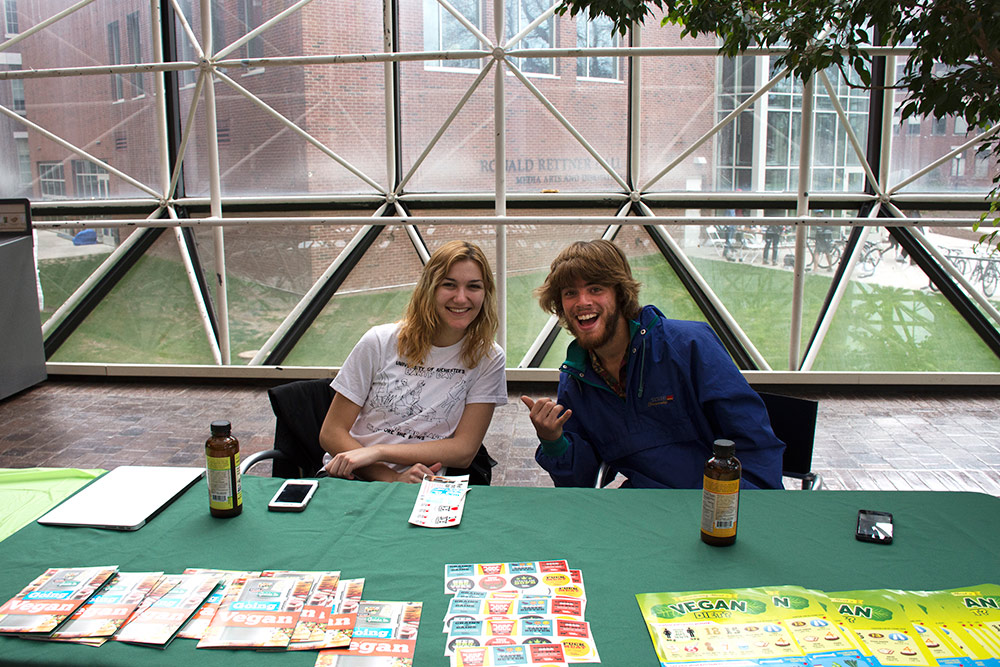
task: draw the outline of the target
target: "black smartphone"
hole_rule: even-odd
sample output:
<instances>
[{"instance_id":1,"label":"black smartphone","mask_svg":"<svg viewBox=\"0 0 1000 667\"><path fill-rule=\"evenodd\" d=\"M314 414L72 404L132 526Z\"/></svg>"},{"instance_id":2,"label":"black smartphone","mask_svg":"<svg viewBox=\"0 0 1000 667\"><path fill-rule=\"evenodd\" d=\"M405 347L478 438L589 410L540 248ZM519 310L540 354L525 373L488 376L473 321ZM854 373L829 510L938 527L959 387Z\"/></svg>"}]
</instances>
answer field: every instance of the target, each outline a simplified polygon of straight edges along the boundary
<instances>
[{"instance_id":1,"label":"black smartphone","mask_svg":"<svg viewBox=\"0 0 1000 667\"><path fill-rule=\"evenodd\" d=\"M268 509L272 511L303 511L314 493L318 485L318 480L286 480L268 504Z\"/></svg>"},{"instance_id":2,"label":"black smartphone","mask_svg":"<svg viewBox=\"0 0 1000 667\"><path fill-rule=\"evenodd\" d=\"M893 515L887 512L868 510L859 510L858 515L856 533L856 539L863 541L882 544L891 544L893 539Z\"/></svg>"}]
</instances>

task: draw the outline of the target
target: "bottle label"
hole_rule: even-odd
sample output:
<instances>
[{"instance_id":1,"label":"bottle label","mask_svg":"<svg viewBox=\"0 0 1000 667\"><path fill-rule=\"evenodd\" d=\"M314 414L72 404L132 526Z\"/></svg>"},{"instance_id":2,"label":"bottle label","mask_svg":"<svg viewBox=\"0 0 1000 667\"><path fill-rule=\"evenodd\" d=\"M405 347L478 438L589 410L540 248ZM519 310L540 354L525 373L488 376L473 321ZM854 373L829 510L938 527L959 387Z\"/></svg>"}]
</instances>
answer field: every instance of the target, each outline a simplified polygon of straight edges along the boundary
<instances>
[{"instance_id":1,"label":"bottle label","mask_svg":"<svg viewBox=\"0 0 1000 667\"><path fill-rule=\"evenodd\" d=\"M232 509L237 506L241 505L241 483L239 471L239 452L232 457L218 457L206 456L207 480L210 499L210 508L222 510Z\"/></svg>"},{"instance_id":2,"label":"bottle label","mask_svg":"<svg viewBox=\"0 0 1000 667\"><path fill-rule=\"evenodd\" d=\"M702 532L717 537L735 537L738 511L739 489L739 480L724 481L712 479L704 476L703 505L701 528Z\"/></svg>"}]
</instances>

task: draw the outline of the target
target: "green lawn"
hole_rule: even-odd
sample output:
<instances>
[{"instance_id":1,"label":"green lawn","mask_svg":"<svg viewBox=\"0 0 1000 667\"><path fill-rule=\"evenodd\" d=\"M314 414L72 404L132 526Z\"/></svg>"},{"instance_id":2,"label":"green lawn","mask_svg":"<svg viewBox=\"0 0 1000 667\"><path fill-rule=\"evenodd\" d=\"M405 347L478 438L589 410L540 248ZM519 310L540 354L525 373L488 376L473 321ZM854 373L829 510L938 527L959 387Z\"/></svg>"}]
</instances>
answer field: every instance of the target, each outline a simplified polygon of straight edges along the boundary
<instances>
[{"instance_id":1,"label":"green lawn","mask_svg":"<svg viewBox=\"0 0 1000 667\"><path fill-rule=\"evenodd\" d=\"M924 290L905 290L855 282L846 294L813 369L818 370L869 371L1000 371L1000 362L941 295ZM160 363L213 363L183 268L176 262L146 255L55 354L52 361ZM792 279L791 272L751 265L695 258L691 260L773 369L788 368ZM362 333L373 324L398 320L410 295L408 289L335 296L284 363L288 365L339 366ZM299 296L230 276L229 283L230 334L233 364L246 363L246 356L260 348L298 300ZM508 366L517 365L547 319L531 292L545 276L540 273L512 276L508 282ZM658 305L669 318L704 319L665 261L658 254L633 259L636 278L642 282L641 301ZM43 322L104 258L90 257L43 261L40 268L46 303ZM809 275L805 283L803 346L808 338L831 280L828 275ZM562 331L542 365L555 368L561 360L569 337Z\"/></svg>"}]
</instances>

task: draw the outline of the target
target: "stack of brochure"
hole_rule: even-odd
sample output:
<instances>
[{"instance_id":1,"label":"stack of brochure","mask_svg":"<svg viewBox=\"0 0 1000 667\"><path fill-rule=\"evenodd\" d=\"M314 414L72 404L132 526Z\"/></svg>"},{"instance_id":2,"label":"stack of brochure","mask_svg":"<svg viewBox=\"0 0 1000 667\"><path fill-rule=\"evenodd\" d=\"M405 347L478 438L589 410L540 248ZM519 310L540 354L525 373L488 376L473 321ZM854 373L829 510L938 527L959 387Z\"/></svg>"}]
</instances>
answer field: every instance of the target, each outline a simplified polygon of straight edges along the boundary
<instances>
[{"instance_id":1,"label":"stack of brochure","mask_svg":"<svg viewBox=\"0 0 1000 667\"><path fill-rule=\"evenodd\" d=\"M599 663L600 659L589 624L585 619L586 595L581 571L570 569L565 560L470 564L450 564L445 566L445 592L452 595L444 621L444 631L447 635L445 652L454 667L505 665L567 665L573 663Z\"/></svg>"},{"instance_id":2,"label":"stack of brochure","mask_svg":"<svg viewBox=\"0 0 1000 667\"><path fill-rule=\"evenodd\" d=\"M668 593L645 593L636 596L661 665L696 666L712 664L796 664L811 667L842 665L865 667L992 665L1000 655L1000 586L984 585L941 591L864 590L827 592L790 586Z\"/></svg>"},{"instance_id":3,"label":"stack of brochure","mask_svg":"<svg viewBox=\"0 0 1000 667\"><path fill-rule=\"evenodd\" d=\"M368 609L361 600L365 579L342 579L339 571L311 572L282 571L242 572L192 568L179 575L159 572L119 572L116 566L48 569L0 608L0 634L99 646L109 640L165 648L177 637L199 640L198 648L234 648L298 650L349 649L360 609ZM401 632L411 645L417 636L415 630ZM381 615L373 613L363 618L365 628ZM415 628L411 611L399 616Z\"/></svg>"}]
</instances>

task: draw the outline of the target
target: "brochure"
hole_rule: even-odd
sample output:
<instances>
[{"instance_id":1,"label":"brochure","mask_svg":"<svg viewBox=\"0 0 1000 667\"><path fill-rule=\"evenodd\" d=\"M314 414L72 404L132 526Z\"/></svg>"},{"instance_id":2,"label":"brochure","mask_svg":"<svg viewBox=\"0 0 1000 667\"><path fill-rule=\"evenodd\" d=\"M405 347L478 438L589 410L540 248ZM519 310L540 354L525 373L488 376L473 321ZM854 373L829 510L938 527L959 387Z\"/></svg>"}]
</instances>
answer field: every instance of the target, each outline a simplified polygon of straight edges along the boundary
<instances>
[{"instance_id":1,"label":"brochure","mask_svg":"<svg viewBox=\"0 0 1000 667\"><path fill-rule=\"evenodd\" d=\"M827 593L833 607L844 619L847 627L860 644L863 652L873 664L889 667L928 667L938 665L926 644L908 617L898 597L888 591L878 590L859 590Z\"/></svg>"},{"instance_id":2,"label":"brochure","mask_svg":"<svg viewBox=\"0 0 1000 667\"><path fill-rule=\"evenodd\" d=\"M468 488L468 475L452 477L425 475L422 481L408 523L424 527L435 528L456 526L460 524Z\"/></svg>"},{"instance_id":3,"label":"brochure","mask_svg":"<svg viewBox=\"0 0 1000 667\"><path fill-rule=\"evenodd\" d=\"M531 617L527 618L491 618L480 620L457 620L452 623L446 642L445 655L452 656L458 648L486 646L521 645L547 643L562 645L566 661L574 663L601 662L591 632L589 623L581 620L563 619L548 617Z\"/></svg>"},{"instance_id":4,"label":"brochure","mask_svg":"<svg viewBox=\"0 0 1000 667\"><path fill-rule=\"evenodd\" d=\"M148 606L140 605L140 609L135 612L113 639L119 641L160 647L165 648L172 640L179 630L209 596L222 579L222 575L215 573L167 575L147 599L154 598ZM162 586L169 589L162 595L157 591Z\"/></svg>"},{"instance_id":5,"label":"brochure","mask_svg":"<svg viewBox=\"0 0 1000 667\"><path fill-rule=\"evenodd\" d=\"M49 634L69 618L89 598L110 580L117 571L116 565L78 568L49 568L15 596L0 606L0 633L28 633Z\"/></svg>"},{"instance_id":6,"label":"brochure","mask_svg":"<svg viewBox=\"0 0 1000 667\"><path fill-rule=\"evenodd\" d=\"M240 586L233 586L219 608L198 644L198 648L287 648L307 595L312 586L312 577L301 577L285 572L282 576L270 576L250 577Z\"/></svg>"},{"instance_id":7,"label":"brochure","mask_svg":"<svg viewBox=\"0 0 1000 667\"><path fill-rule=\"evenodd\" d=\"M948 647L959 658L942 660L937 653L938 648L925 641L932 653L943 664L964 664L968 660L977 660L977 664L1000 665L1000 586L989 584L934 592L911 593L907 595L920 598L918 604L927 610L927 620L921 619L919 623L930 625L932 620L937 633L931 637L932 641L939 637L943 638L942 645Z\"/></svg>"},{"instance_id":8,"label":"brochure","mask_svg":"<svg viewBox=\"0 0 1000 667\"><path fill-rule=\"evenodd\" d=\"M365 579L341 579L333 593L329 610L323 607L323 613L317 616L318 628L311 628L311 635L307 638L298 634L302 624L297 625L288 648L292 650L310 650L347 647L350 643L356 621L358 604L361 599Z\"/></svg>"},{"instance_id":9,"label":"brochure","mask_svg":"<svg viewBox=\"0 0 1000 667\"><path fill-rule=\"evenodd\" d=\"M320 667L411 667L422 607L420 602L359 601L358 605L357 620L349 646L345 648L320 651L315 666Z\"/></svg>"},{"instance_id":10,"label":"brochure","mask_svg":"<svg viewBox=\"0 0 1000 667\"><path fill-rule=\"evenodd\" d=\"M234 585L242 585L250 576L259 576L260 572L243 572L193 568L189 568L184 570L184 574L209 573L216 573L222 575L220 584L201 605L192 617L188 620L177 634L177 637L191 639L202 639L206 630L230 588Z\"/></svg>"},{"instance_id":11,"label":"brochure","mask_svg":"<svg viewBox=\"0 0 1000 667\"><path fill-rule=\"evenodd\" d=\"M84 603L51 637L56 639L85 638L106 640L117 632L145 598L154 588L163 576L162 572L117 573L106 586Z\"/></svg>"},{"instance_id":12,"label":"brochure","mask_svg":"<svg viewBox=\"0 0 1000 667\"><path fill-rule=\"evenodd\" d=\"M825 665L824 660L857 666L866 664L859 651L859 646L840 625L840 617L830 609L828 600L823 593L793 586L765 588L643 594L636 596L661 665L707 665L725 661L735 664L803 665L810 661Z\"/></svg>"}]
</instances>

